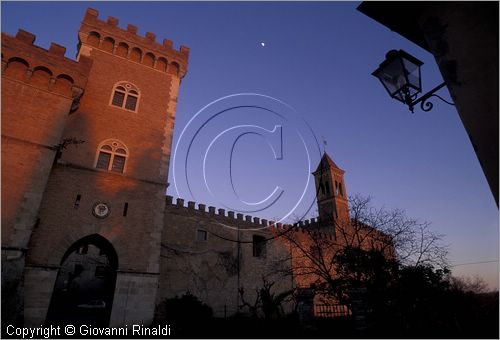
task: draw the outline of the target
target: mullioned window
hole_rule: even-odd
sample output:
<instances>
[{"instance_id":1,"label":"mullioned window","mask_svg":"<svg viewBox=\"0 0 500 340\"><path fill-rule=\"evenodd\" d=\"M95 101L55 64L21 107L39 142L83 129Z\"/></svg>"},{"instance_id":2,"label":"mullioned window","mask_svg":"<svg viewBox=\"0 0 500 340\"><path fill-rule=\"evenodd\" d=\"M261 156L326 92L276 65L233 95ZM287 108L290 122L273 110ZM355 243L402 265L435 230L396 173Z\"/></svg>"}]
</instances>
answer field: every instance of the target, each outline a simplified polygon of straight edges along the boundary
<instances>
[{"instance_id":1,"label":"mullioned window","mask_svg":"<svg viewBox=\"0 0 500 340\"><path fill-rule=\"evenodd\" d=\"M127 149L124 144L116 140L107 140L99 145L95 166L97 169L101 169L121 173L123 173L125 169L125 165L128 155Z\"/></svg>"},{"instance_id":2,"label":"mullioned window","mask_svg":"<svg viewBox=\"0 0 500 340\"><path fill-rule=\"evenodd\" d=\"M111 97L110 105L134 112L138 112L137 111L140 95L140 93L137 87L129 83L125 82L121 82L116 84L113 90L112 99Z\"/></svg>"}]
</instances>

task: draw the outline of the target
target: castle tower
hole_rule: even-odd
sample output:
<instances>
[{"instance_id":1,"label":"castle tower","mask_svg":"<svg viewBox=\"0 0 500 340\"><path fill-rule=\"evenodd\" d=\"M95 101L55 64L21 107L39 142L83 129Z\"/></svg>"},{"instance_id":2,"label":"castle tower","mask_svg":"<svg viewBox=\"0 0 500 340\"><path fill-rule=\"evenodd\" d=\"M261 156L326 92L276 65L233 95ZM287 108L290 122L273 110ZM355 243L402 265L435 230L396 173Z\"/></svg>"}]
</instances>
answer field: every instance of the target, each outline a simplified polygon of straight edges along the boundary
<instances>
[{"instance_id":1,"label":"castle tower","mask_svg":"<svg viewBox=\"0 0 500 340\"><path fill-rule=\"evenodd\" d=\"M320 222L328 227L343 226L350 221L347 195L344 180L344 170L340 169L325 152L314 174L315 179L319 217Z\"/></svg>"},{"instance_id":2,"label":"castle tower","mask_svg":"<svg viewBox=\"0 0 500 340\"><path fill-rule=\"evenodd\" d=\"M31 238L27 255L25 275L25 326L54 321L68 308L65 296L68 284L77 276L80 281L80 296L88 296L88 300L101 300L106 307L94 323L103 325L148 324L153 320L159 276L161 243L164 222L165 196L176 107L180 82L186 73L189 49L185 46L175 51L170 40L165 39L162 44L157 43L153 33L148 32L143 36L138 35L138 28L129 24L126 29L118 28L118 19L110 17L105 21L98 19L98 11L88 8L78 34L79 41L78 62L90 59L92 64L83 94L65 124L61 139L70 142L59 153L51 172L38 215L39 223Z\"/></svg>"}]
</instances>

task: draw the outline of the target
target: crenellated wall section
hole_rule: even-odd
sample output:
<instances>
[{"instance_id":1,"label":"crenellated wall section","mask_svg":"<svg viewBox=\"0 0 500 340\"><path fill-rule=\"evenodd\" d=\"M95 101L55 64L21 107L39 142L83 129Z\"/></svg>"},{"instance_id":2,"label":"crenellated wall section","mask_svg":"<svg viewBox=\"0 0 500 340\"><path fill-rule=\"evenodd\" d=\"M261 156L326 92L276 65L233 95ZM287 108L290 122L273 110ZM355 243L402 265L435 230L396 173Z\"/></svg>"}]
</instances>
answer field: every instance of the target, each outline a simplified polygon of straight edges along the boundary
<instances>
[{"instance_id":1,"label":"crenellated wall section","mask_svg":"<svg viewBox=\"0 0 500 340\"><path fill-rule=\"evenodd\" d=\"M254 217L250 215L246 215L232 211L226 211L225 209L208 206L208 211L206 204L188 201L186 207L185 200L181 198L177 198L174 204L172 196L166 196L166 208L174 207L186 209L188 211L195 211L200 214L204 214L208 218L216 218L222 222L234 223L234 221L238 221L240 229L253 229L260 228L264 229L268 227L279 230L286 230L289 228L295 228L300 231L305 232L307 231L308 227L314 227L318 222L316 218L307 219L293 224L289 224L277 223L272 220L262 219L258 217ZM331 235L323 233L326 237ZM295 227L303 227L299 229Z\"/></svg>"},{"instance_id":2,"label":"crenellated wall section","mask_svg":"<svg viewBox=\"0 0 500 340\"><path fill-rule=\"evenodd\" d=\"M264 280L274 283L272 294L277 294L299 288L307 288L323 280L311 272L316 267L311 262L316 251L320 251L325 258L330 258L352 240L354 247L359 240L363 240L361 247L372 250L376 242L387 242L384 235L371 227L352 221L344 226L338 225L336 233L325 228L325 222L315 218L298 222L292 225L278 223L274 221L221 209L201 203L197 203L179 198L174 201L172 196L166 196L165 205L165 223L162 241L162 261L160 273L160 284L157 306L165 299L189 292L195 295L212 307L216 316L228 316L238 312L249 312L241 307L244 303L255 301L257 290L263 287ZM255 253L255 236L265 240L264 256L260 256ZM291 311L293 303L284 304L285 311ZM244 296L238 295L238 287L244 291ZM206 233L206 239L200 238Z\"/></svg>"},{"instance_id":3,"label":"crenellated wall section","mask_svg":"<svg viewBox=\"0 0 500 340\"><path fill-rule=\"evenodd\" d=\"M34 45L36 36L23 30L19 30L15 37L2 33L2 199L2 307L11 312L1 317L3 322L16 322L22 313L23 303L22 273L25 265L25 256L32 233L37 225L39 209L49 176L68 115L83 92L92 63L88 58L81 58L79 62L65 58L65 48L53 42L48 50Z\"/></svg>"},{"instance_id":4,"label":"crenellated wall section","mask_svg":"<svg viewBox=\"0 0 500 340\"><path fill-rule=\"evenodd\" d=\"M274 282L273 293L282 293L304 284L293 275L294 252L288 238L302 237L306 242L311 236L324 238L333 241L336 237L332 234L319 232L317 219L301 221L293 225L277 223L273 221L193 202L178 198L174 201L172 196L166 196L165 205L165 223L162 241L162 261L160 273L160 284L157 305L167 298L178 296L188 292L197 296L213 308L215 315L220 317L232 315L238 312L249 312L241 307L245 301L251 303L255 300L257 290L263 287L265 279L267 283ZM255 236L264 241L264 254L256 254ZM294 306L290 301L283 306L288 313ZM244 290L243 298L238 292L238 286ZM206 231L206 239L200 239L200 230L203 235Z\"/></svg>"},{"instance_id":5,"label":"crenellated wall section","mask_svg":"<svg viewBox=\"0 0 500 340\"><path fill-rule=\"evenodd\" d=\"M128 24L126 30L118 27L119 20L110 16L105 21L98 19L98 11L94 9L89 8L86 13L79 32L79 40L80 44L79 57L83 55L88 55L93 48L95 48L125 59L148 66L159 71L184 77L187 71L187 64L189 53L189 48L182 45L178 51L173 48L173 42L168 39L164 39L162 44L157 43L155 33L148 32L143 36L138 35L138 28L132 24Z\"/></svg>"},{"instance_id":6,"label":"crenellated wall section","mask_svg":"<svg viewBox=\"0 0 500 340\"><path fill-rule=\"evenodd\" d=\"M36 36L29 32L20 29L14 37L6 33L2 33L2 74L35 87L68 97L71 97L81 93L85 87L89 71L92 63L90 59L86 58L82 58L77 62L65 57L66 48L56 43L52 42L48 50L35 45Z\"/></svg>"}]
</instances>

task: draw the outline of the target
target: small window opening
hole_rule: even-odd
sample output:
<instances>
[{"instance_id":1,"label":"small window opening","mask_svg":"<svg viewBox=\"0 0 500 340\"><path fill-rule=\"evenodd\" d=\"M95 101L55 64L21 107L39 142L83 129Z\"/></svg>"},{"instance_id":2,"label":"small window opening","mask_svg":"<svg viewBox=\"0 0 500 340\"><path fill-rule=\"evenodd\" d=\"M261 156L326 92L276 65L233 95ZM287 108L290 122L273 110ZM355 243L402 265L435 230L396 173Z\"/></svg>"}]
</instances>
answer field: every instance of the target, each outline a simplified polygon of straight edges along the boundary
<instances>
[{"instance_id":1,"label":"small window opening","mask_svg":"<svg viewBox=\"0 0 500 340\"><path fill-rule=\"evenodd\" d=\"M111 158L111 154L100 151L97 163L96 168L102 169L106 169L107 170L109 166L109 162Z\"/></svg>"},{"instance_id":2,"label":"small window opening","mask_svg":"<svg viewBox=\"0 0 500 340\"><path fill-rule=\"evenodd\" d=\"M80 205L81 196L82 195L78 194L75 201L74 205L74 209L78 209Z\"/></svg>"},{"instance_id":3,"label":"small window opening","mask_svg":"<svg viewBox=\"0 0 500 340\"><path fill-rule=\"evenodd\" d=\"M137 97L133 96L134 95L129 95L127 98L125 106L126 109L133 111L135 110L137 103Z\"/></svg>"},{"instance_id":4,"label":"small window opening","mask_svg":"<svg viewBox=\"0 0 500 340\"><path fill-rule=\"evenodd\" d=\"M208 235L207 231L202 229L198 229L197 232L197 241L207 241L207 237Z\"/></svg>"},{"instance_id":5,"label":"small window opening","mask_svg":"<svg viewBox=\"0 0 500 340\"><path fill-rule=\"evenodd\" d=\"M326 180L325 185L327 195L330 195L330 191L329 182L327 181Z\"/></svg>"},{"instance_id":6,"label":"small window opening","mask_svg":"<svg viewBox=\"0 0 500 340\"><path fill-rule=\"evenodd\" d=\"M121 92L117 89L114 94L112 102L113 105L116 106L122 107L123 105L124 99L126 94Z\"/></svg>"},{"instance_id":7,"label":"small window opening","mask_svg":"<svg viewBox=\"0 0 500 340\"><path fill-rule=\"evenodd\" d=\"M87 254L88 252L88 245L83 245L85 246L81 246L78 250L77 253L80 254Z\"/></svg>"},{"instance_id":8,"label":"small window opening","mask_svg":"<svg viewBox=\"0 0 500 340\"><path fill-rule=\"evenodd\" d=\"M123 215L123 216L127 216L128 207L128 203L127 202L124 204Z\"/></svg>"},{"instance_id":9,"label":"small window opening","mask_svg":"<svg viewBox=\"0 0 500 340\"><path fill-rule=\"evenodd\" d=\"M112 165L111 170L115 172L123 173L124 166L125 162L125 157L116 155L115 154Z\"/></svg>"},{"instance_id":10,"label":"small window opening","mask_svg":"<svg viewBox=\"0 0 500 340\"><path fill-rule=\"evenodd\" d=\"M253 238L253 257L265 258L266 254L266 241L265 237L258 235L254 235Z\"/></svg>"}]
</instances>

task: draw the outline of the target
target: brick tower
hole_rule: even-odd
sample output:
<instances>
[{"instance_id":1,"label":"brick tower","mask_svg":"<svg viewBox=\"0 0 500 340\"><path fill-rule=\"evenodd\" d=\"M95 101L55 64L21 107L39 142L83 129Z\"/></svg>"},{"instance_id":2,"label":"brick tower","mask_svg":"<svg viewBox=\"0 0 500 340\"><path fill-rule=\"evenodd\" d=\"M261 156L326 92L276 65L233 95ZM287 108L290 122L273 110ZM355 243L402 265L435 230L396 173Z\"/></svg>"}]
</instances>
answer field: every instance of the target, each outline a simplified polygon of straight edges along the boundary
<instances>
[{"instance_id":1,"label":"brick tower","mask_svg":"<svg viewBox=\"0 0 500 340\"><path fill-rule=\"evenodd\" d=\"M127 29L118 28L118 19L110 17L105 21L99 20L97 10L88 8L78 34L79 40L78 61L91 60L92 64L83 94L67 119L61 139L69 142L59 152L48 181L38 214L38 223L30 241L26 259L24 316L26 326L59 320L66 312L69 290L75 286L81 291L76 295L106 306L94 323L103 325L148 324L153 319L159 275L161 242L164 220L165 195L179 82L186 73L189 48L181 47L179 51L173 49L171 41L165 39L162 44L156 43L154 33L147 32L144 36L138 36L136 26L128 25ZM89 301L76 301L84 306Z\"/></svg>"},{"instance_id":2,"label":"brick tower","mask_svg":"<svg viewBox=\"0 0 500 340\"><path fill-rule=\"evenodd\" d=\"M317 194L317 200L319 216L319 221L326 227L334 227L340 225L344 226L348 224L350 219L349 214L347 195L344 182L344 170L340 169L325 152L314 174Z\"/></svg>"}]
</instances>

